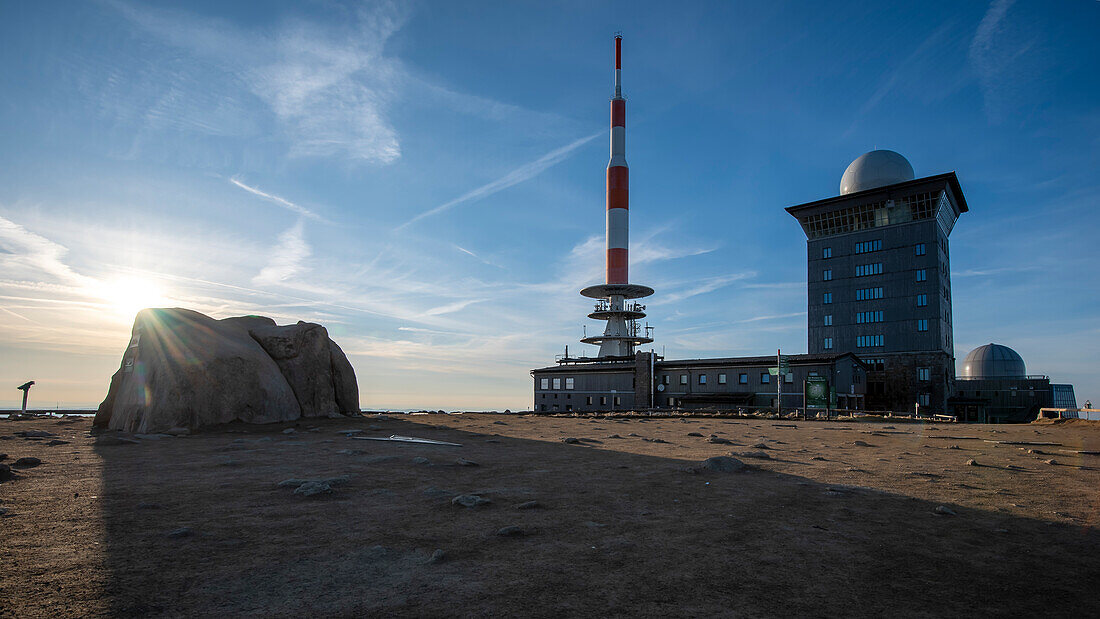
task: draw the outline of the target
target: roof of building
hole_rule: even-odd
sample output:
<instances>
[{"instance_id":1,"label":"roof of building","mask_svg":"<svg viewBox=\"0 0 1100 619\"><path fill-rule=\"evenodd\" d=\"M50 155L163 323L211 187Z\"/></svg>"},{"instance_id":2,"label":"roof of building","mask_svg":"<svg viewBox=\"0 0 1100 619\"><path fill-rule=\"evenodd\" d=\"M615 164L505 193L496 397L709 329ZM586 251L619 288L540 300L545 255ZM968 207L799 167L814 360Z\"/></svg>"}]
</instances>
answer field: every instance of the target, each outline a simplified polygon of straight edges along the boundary
<instances>
[{"instance_id":1,"label":"roof of building","mask_svg":"<svg viewBox=\"0 0 1100 619\"><path fill-rule=\"evenodd\" d=\"M862 155L849 164L842 176L840 184L840 194L845 195L871 189L913 180L915 176L912 166L905 157L892 150L873 150Z\"/></svg>"},{"instance_id":2,"label":"roof of building","mask_svg":"<svg viewBox=\"0 0 1100 619\"><path fill-rule=\"evenodd\" d=\"M960 212L968 212L968 207L955 171L947 173L919 178L890 185L877 187L849 194L836 196L789 207L784 209L793 216L800 217L804 211L808 211L812 209L829 210L821 207L829 207L835 204L844 204L864 198L871 198L877 193L886 193L900 192L925 184L935 182L946 182Z\"/></svg>"},{"instance_id":3,"label":"roof of building","mask_svg":"<svg viewBox=\"0 0 1100 619\"><path fill-rule=\"evenodd\" d=\"M976 348L968 353L964 359L959 377L966 378L1025 377L1026 373L1025 364L1021 356L1012 349L1006 346L991 343Z\"/></svg>"},{"instance_id":4,"label":"roof of building","mask_svg":"<svg viewBox=\"0 0 1100 619\"><path fill-rule=\"evenodd\" d=\"M773 354L764 356L668 360L657 361L656 365L663 368L692 366L713 366L717 365L734 366L770 366L775 364L776 358ZM567 372L590 371L633 371L634 366L633 362L601 363L590 363L560 365L534 369L530 372ZM832 363L845 357L851 357L853 361L866 368L866 365L859 357L852 353L840 354L802 354L786 355L791 365L807 365Z\"/></svg>"}]
</instances>

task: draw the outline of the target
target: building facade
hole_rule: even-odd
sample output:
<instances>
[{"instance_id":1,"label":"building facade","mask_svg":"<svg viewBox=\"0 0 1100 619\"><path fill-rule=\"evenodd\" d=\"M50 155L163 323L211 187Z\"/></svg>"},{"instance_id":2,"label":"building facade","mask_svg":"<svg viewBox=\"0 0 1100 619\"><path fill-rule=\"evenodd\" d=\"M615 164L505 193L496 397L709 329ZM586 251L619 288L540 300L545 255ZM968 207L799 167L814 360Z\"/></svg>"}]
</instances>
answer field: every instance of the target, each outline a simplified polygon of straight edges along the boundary
<instances>
[{"instance_id":1,"label":"building facade","mask_svg":"<svg viewBox=\"0 0 1100 619\"><path fill-rule=\"evenodd\" d=\"M789 371L784 375L771 375L768 369L776 366L776 356L673 360L666 360L651 352L638 352L633 361L593 362L585 359L573 363L567 358L555 366L531 370L534 381L534 412L602 412L640 410L733 410L739 408L775 407L779 389L776 382L782 380L782 405L786 408L802 408L804 381L811 377L825 378L835 392L837 409L863 409L867 383L867 366L853 353L788 355Z\"/></svg>"},{"instance_id":2,"label":"building facade","mask_svg":"<svg viewBox=\"0 0 1100 619\"><path fill-rule=\"evenodd\" d=\"M905 411L919 404L922 412L944 412L954 384L954 371L949 236L958 216L969 210L954 172L915 179L907 161L893 151L873 151L856 160L844 174L840 196L786 208L798 220L807 238L808 350L810 354L854 353L866 362L869 370L866 398L867 409Z\"/></svg>"}]
</instances>

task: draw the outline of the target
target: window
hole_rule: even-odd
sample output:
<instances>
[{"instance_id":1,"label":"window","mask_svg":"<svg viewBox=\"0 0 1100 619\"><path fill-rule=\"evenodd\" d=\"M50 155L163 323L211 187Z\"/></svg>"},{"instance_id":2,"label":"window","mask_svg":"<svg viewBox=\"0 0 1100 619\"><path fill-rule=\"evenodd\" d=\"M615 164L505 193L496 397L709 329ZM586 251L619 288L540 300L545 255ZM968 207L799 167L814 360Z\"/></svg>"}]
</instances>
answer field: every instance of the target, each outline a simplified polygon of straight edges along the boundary
<instances>
[{"instance_id":1,"label":"window","mask_svg":"<svg viewBox=\"0 0 1100 619\"><path fill-rule=\"evenodd\" d=\"M856 291L856 300L859 301L879 299L883 298L883 287L874 287L876 288L858 289Z\"/></svg>"},{"instance_id":2,"label":"window","mask_svg":"<svg viewBox=\"0 0 1100 619\"><path fill-rule=\"evenodd\" d=\"M854 273L858 277L882 274L883 272L883 267L882 263L873 263L869 264L857 265Z\"/></svg>"},{"instance_id":3,"label":"window","mask_svg":"<svg viewBox=\"0 0 1100 619\"><path fill-rule=\"evenodd\" d=\"M707 378L706 374L700 374L699 377L699 385L703 385L707 384Z\"/></svg>"},{"instance_id":4,"label":"window","mask_svg":"<svg viewBox=\"0 0 1100 619\"><path fill-rule=\"evenodd\" d=\"M784 376L784 382L788 384L793 383L793 373L786 373Z\"/></svg>"},{"instance_id":5,"label":"window","mask_svg":"<svg viewBox=\"0 0 1100 619\"><path fill-rule=\"evenodd\" d=\"M831 304L832 302L832 294L831 292L827 292L823 294L823 304Z\"/></svg>"},{"instance_id":6,"label":"window","mask_svg":"<svg viewBox=\"0 0 1100 619\"><path fill-rule=\"evenodd\" d=\"M670 384L670 375L666 375L668 374L664 375L663 376L663 383L667 385Z\"/></svg>"},{"instance_id":7,"label":"window","mask_svg":"<svg viewBox=\"0 0 1100 619\"><path fill-rule=\"evenodd\" d=\"M918 294L916 303L918 307L923 307L928 305L928 299L927 294Z\"/></svg>"},{"instance_id":8,"label":"window","mask_svg":"<svg viewBox=\"0 0 1100 619\"><path fill-rule=\"evenodd\" d=\"M831 281L832 279L832 270L830 269L825 269L823 272L823 281Z\"/></svg>"},{"instance_id":9,"label":"window","mask_svg":"<svg viewBox=\"0 0 1100 619\"><path fill-rule=\"evenodd\" d=\"M549 388L549 379L547 378L542 378L541 381L541 389L544 390L548 390Z\"/></svg>"},{"instance_id":10,"label":"window","mask_svg":"<svg viewBox=\"0 0 1100 619\"><path fill-rule=\"evenodd\" d=\"M566 390L573 390L574 388L574 378L568 376L565 380L565 386Z\"/></svg>"},{"instance_id":11,"label":"window","mask_svg":"<svg viewBox=\"0 0 1100 619\"><path fill-rule=\"evenodd\" d=\"M833 316L831 315L825 315L824 318L824 326L832 326L833 324Z\"/></svg>"},{"instance_id":12,"label":"window","mask_svg":"<svg viewBox=\"0 0 1100 619\"><path fill-rule=\"evenodd\" d=\"M828 259L832 257L832 248L830 247L824 247L823 250L823 256L822 254L823 259Z\"/></svg>"},{"instance_id":13,"label":"window","mask_svg":"<svg viewBox=\"0 0 1100 619\"><path fill-rule=\"evenodd\" d=\"M870 347L880 347L884 345L884 335L864 335L862 336L857 336L857 347L863 348Z\"/></svg>"},{"instance_id":14,"label":"window","mask_svg":"<svg viewBox=\"0 0 1100 619\"><path fill-rule=\"evenodd\" d=\"M588 405L592 405L593 403L593 398L592 396L588 396L587 398L586 396L586 404Z\"/></svg>"},{"instance_id":15,"label":"window","mask_svg":"<svg viewBox=\"0 0 1100 619\"><path fill-rule=\"evenodd\" d=\"M859 254L882 250L882 240L872 240L854 244L854 253Z\"/></svg>"},{"instance_id":16,"label":"window","mask_svg":"<svg viewBox=\"0 0 1100 619\"><path fill-rule=\"evenodd\" d=\"M619 396L615 396L614 399L614 405L617 406L621 405L621 399Z\"/></svg>"},{"instance_id":17,"label":"window","mask_svg":"<svg viewBox=\"0 0 1100 619\"><path fill-rule=\"evenodd\" d=\"M883 322L884 318L884 313L880 310L876 311L871 311L857 312L856 317L856 323L858 324L879 322Z\"/></svg>"},{"instance_id":18,"label":"window","mask_svg":"<svg viewBox=\"0 0 1100 619\"><path fill-rule=\"evenodd\" d=\"M718 375L718 383L721 384L726 384L727 382L727 375L723 373L722 373Z\"/></svg>"},{"instance_id":19,"label":"window","mask_svg":"<svg viewBox=\"0 0 1100 619\"><path fill-rule=\"evenodd\" d=\"M923 332L928 331L928 319L919 319L917 329L919 332Z\"/></svg>"},{"instance_id":20,"label":"window","mask_svg":"<svg viewBox=\"0 0 1100 619\"><path fill-rule=\"evenodd\" d=\"M680 377L680 384L683 385L687 385L688 383L688 375L683 373Z\"/></svg>"},{"instance_id":21,"label":"window","mask_svg":"<svg viewBox=\"0 0 1100 619\"><path fill-rule=\"evenodd\" d=\"M760 374L760 382L763 384L768 384L770 381L770 377L769 373L765 372L764 372Z\"/></svg>"},{"instance_id":22,"label":"window","mask_svg":"<svg viewBox=\"0 0 1100 619\"><path fill-rule=\"evenodd\" d=\"M739 384L748 384L748 374L746 373L740 373L739 376Z\"/></svg>"},{"instance_id":23,"label":"window","mask_svg":"<svg viewBox=\"0 0 1100 619\"><path fill-rule=\"evenodd\" d=\"M927 280L927 269L919 269L916 273L916 281L922 282Z\"/></svg>"},{"instance_id":24,"label":"window","mask_svg":"<svg viewBox=\"0 0 1100 619\"><path fill-rule=\"evenodd\" d=\"M572 409L572 405L570 404L565 405L565 411L571 411Z\"/></svg>"},{"instance_id":25,"label":"window","mask_svg":"<svg viewBox=\"0 0 1100 619\"><path fill-rule=\"evenodd\" d=\"M824 337L824 342L823 347L827 350L831 350L833 347L833 338L829 337L825 338Z\"/></svg>"},{"instance_id":26,"label":"window","mask_svg":"<svg viewBox=\"0 0 1100 619\"><path fill-rule=\"evenodd\" d=\"M561 389L561 379L559 378L554 378L553 381L553 390L557 390Z\"/></svg>"},{"instance_id":27,"label":"window","mask_svg":"<svg viewBox=\"0 0 1100 619\"><path fill-rule=\"evenodd\" d=\"M930 368L926 367L921 367L917 369L918 379L920 381L930 381Z\"/></svg>"},{"instance_id":28,"label":"window","mask_svg":"<svg viewBox=\"0 0 1100 619\"><path fill-rule=\"evenodd\" d=\"M919 243L915 245L915 255L921 256L926 254L926 245L923 243Z\"/></svg>"},{"instance_id":29,"label":"window","mask_svg":"<svg viewBox=\"0 0 1100 619\"><path fill-rule=\"evenodd\" d=\"M606 405L607 401L607 399L605 396L601 396L600 399L600 405Z\"/></svg>"},{"instance_id":30,"label":"window","mask_svg":"<svg viewBox=\"0 0 1100 619\"><path fill-rule=\"evenodd\" d=\"M919 401L920 405L925 406L930 406L930 394L926 393L920 393L919 396Z\"/></svg>"}]
</instances>

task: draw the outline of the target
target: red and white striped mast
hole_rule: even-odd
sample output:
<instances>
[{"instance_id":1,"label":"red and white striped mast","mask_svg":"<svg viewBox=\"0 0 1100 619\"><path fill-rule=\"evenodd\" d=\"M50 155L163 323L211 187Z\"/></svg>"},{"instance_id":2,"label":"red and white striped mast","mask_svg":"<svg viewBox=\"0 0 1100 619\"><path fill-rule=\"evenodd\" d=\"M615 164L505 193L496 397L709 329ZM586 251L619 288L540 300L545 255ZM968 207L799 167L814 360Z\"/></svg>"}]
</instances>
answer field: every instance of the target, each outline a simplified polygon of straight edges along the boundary
<instances>
[{"instance_id":1,"label":"red and white striped mast","mask_svg":"<svg viewBox=\"0 0 1100 619\"><path fill-rule=\"evenodd\" d=\"M608 321L603 335L583 338L581 342L600 345L599 357L621 357L632 356L637 345L652 342L648 331L640 333L637 321L645 317L644 306L637 303L625 304L626 300L648 297L654 293L649 287L629 283L629 227L628 188L629 172L625 156L625 130L626 108L621 86L621 34L615 34L614 95L611 100L610 160L606 172L606 245L605 284L588 287L580 292L584 296L600 300L589 318Z\"/></svg>"}]
</instances>

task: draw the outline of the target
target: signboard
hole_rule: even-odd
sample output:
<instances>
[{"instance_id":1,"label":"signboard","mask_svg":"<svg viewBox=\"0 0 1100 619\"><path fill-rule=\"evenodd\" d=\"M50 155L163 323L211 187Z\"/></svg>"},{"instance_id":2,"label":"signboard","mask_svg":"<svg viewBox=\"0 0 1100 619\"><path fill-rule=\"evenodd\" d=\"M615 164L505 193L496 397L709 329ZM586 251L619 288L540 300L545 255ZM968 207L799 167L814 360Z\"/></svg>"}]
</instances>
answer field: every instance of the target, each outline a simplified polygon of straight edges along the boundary
<instances>
[{"instance_id":1,"label":"signboard","mask_svg":"<svg viewBox=\"0 0 1100 619\"><path fill-rule=\"evenodd\" d=\"M826 377L809 377L806 381L806 407L827 408L828 404L829 389Z\"/></svg>"}]
</instances>

